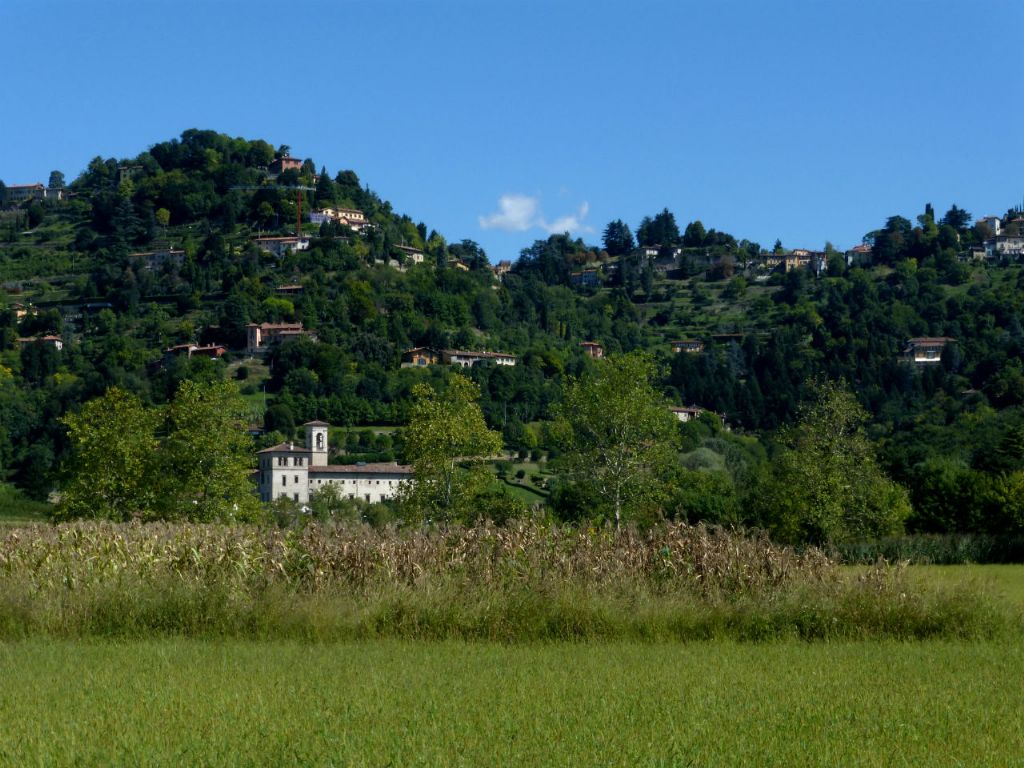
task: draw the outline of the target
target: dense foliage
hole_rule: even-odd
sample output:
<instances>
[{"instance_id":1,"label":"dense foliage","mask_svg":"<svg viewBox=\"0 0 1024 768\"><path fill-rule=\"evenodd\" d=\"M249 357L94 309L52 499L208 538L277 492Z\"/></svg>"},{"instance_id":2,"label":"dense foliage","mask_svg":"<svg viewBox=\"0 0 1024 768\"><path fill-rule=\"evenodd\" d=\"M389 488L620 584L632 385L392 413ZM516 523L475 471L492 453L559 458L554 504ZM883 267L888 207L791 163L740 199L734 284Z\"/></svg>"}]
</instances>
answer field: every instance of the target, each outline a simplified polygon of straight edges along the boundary
<instances>
[{"instance_id":1,"label":"dense foliage","mask_svg":"<svg viewBox=\"0 0 1024 768\"><path fill-rule=\"evenodd\" d=\"M559 435L554 423L571 381L587 382L600 371L579 342L599 341L608 357L644 350L660 367L650 386L666 403L703 406L704 416L677 427L679 443L669 485L643 515L786 528L752 502L766 485L800 475L808 439L786 431L812 396L810 380L845 381L867 417L857 435L881 470L907 489L912 508L905 524L911 531L1003 534L1024 532L1024 270L1012 260L977 263L960 258L993 233L956 205L938 219L929 205L915 223L896 215L864 237L873 248L873 264L850 262L828 244L822 269L758 272L768 255L759 245L662 210L631 227L619 219L605 227L600 246L559 234L526 246L501 280L492 273L487 255L469 239L456 243L397 212L348 169L332 174L309 159L274 176L268 169L290 149L191 129L130 159L97 158L67 187L70 197L5 205L0 214L0 275L5 293L0 319L0 465L7 481L37 500L61 488L59 471L75 447L66 427L90 416L83 405L116 387L146 412L171 402L182 383L237 380L248 409L242 420L266 429L265 441L293 438L297 424L319 418L339 427L376 427L396 434L345 432L349 458L398 458L418 384L443 392L451 372L443 366L400 367L402 351L415 346L511 352L519 356L516 366L479 364L465 371L479 391L478 405L488 427L502 434L506 451L550 461L550 510L566 518L579 516L580 496L558 472ZM344 224L302 225L310 248L277 256L256 247L254 237L294 235L298 208L359 208L370 225L357 233ZM243 360L247 323L298 321L318 337L272 347L264 360ZM899 360L908 337L951 337L939 363L916 367ZM183 343L224 344L230 351L219 361L164 352ZM700 354L673 354L668 342L688 337L705 342ZM888 531L890 526L840 526L840 538ZM59 335L65 346L19 342L18 338ZM895 520L904 518L900 491L891 489ZM582 268L595 270L597 285L578 279ZM123 482L125 495L152 492ZM1006 231L1020 230L1011 211ZM146 254L178 254L147 262Z\"/></svg>"}]
</instances>

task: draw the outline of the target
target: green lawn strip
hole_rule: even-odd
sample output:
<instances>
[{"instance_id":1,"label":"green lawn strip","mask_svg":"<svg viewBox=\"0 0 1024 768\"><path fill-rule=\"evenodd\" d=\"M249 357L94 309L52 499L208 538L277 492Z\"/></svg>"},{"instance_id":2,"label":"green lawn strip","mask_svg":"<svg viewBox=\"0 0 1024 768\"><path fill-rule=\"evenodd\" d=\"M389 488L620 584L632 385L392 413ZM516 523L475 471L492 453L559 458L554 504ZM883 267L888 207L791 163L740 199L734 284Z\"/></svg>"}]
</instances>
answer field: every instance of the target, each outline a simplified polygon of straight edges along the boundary
<instances>
[{"instance_id":1,"label":"green lawn strip","mask_svg":"<svg viewBox=\"0 0 1024 768\"><path fill-rule=\"evenodd\" d=\"M547 494L526 484L521 484L509 479L501 481L506 488L516 497L530 505L535 504L544 504L548 498Z\"/></svg>"},{"instance_id":2,"label":"green lawn strip","mask_svg":"<svg viewBox=\"0 0 1024 768\"><path fill-rule=\"evenodd\" d=\"M0 484L0 526L12 527L43 522L47 520L52 506L48 503L34 500L27 497L12 486L5 484Z\"/></svg>"},{"instance_id":3,"label":"green lawn strip","mask_svg":"<svg viewBox=\"0 0 1024 768\"><path fill-rule=\"evenodd\" d=\"M28 641L0 647L0 765L164 766L185 765L667 766L671 765L830 766L1001 766L1019 764L1024 748L1019 712L1024 710L1024 643L864 643L526 644L376 642L335 644L206 642L171 640L132 643Z\"/></svg>"}]
</instances>

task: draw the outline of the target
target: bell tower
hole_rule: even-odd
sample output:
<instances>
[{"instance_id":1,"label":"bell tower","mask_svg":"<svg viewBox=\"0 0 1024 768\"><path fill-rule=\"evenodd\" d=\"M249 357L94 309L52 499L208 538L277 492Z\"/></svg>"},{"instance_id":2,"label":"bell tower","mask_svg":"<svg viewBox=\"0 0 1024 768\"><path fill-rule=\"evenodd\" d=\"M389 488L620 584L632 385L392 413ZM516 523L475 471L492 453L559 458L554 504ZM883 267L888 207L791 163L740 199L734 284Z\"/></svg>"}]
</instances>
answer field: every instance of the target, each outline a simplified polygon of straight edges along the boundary
<instances>
[{"instance_id":1,"label":"bell tower","mask_svg":"<svg viewBox=\"0 0 1024 768\"><path fill-rule=\"evenodd\" d=\"M310 466L326 466L328 462L328 432L329 424L321 421L312 421L304 424L305 432L305 446L311 453Z\"/></svg>"}]
</instances>

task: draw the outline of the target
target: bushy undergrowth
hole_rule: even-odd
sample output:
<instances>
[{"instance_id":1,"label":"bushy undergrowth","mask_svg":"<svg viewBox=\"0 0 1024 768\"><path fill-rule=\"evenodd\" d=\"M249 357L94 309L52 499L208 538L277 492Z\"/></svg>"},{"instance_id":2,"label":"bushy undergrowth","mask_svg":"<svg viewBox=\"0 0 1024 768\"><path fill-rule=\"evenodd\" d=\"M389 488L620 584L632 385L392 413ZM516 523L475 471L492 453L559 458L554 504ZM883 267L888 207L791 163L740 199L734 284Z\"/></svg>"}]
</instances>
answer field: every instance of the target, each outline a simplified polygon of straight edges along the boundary
<instances>
[{"instance_id":1,"label":"bushy undergrowth","mask_svg":"<svg viewBox=\"0 0 1024 768\"><path fill-rule=\"evenodd\" d=\"M980 534L918 534L907 536L884 538L875 541L846 543L836 546L836 556L844 562L852 564L872 564L881 558L893 562L905 561L912 564L933 565L1024 563L1024 536L995 536Z\"/></svg>"},{"instance_id":2,"label":"bushy undergrowth","mask_svg":"<svg viewBox=\"0 0 1024 768\"><path fill-rule=\"evenodd\" d=\"M526 521L512 525L428 530L310 527L289 531L237 525L81 523L11 530L0 537L0 637L177 634L195 636L300 637L323 640L367 637L468 638L507 640L610 638L687 639L730 637L741 639L984 636L998 632L1009 621L975 595L923 591L909 584L901 569L880 564L852 579L817 549L799 553L764 539L701 526L673 524L647 531L567 528Z\"/></svg>"}]
</instances>

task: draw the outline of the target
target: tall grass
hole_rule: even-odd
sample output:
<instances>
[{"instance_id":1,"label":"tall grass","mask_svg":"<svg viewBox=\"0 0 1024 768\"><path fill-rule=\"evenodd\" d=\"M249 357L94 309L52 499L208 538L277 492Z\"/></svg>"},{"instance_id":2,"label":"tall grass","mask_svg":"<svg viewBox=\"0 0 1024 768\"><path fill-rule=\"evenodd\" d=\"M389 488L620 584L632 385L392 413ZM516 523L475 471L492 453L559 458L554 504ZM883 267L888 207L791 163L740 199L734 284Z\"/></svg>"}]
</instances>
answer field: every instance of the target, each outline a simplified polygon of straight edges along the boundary
<instances>
[{"instance_id":1,"label":"tall grass","mask_svg":"<svg viewBox=\"0 0 1024 768\"><path fill-rule=\"evenodd\" d=\"M910 583L901 568L879 564L851 579L818 549L798 552L771 544L767 539L699 526L670 525L649 531L565 528L531 521L500 527L488 525L437 530L308 527L290 531L241 526L84 523L10 530L0 536L0 636L170 635L339 639L374 637L492 639L508 641L573 638L701 639L726 636L740 639L989 636L1008 626L1009 619L976 594L932 591Z\"/></svg>"}]
</instances>

